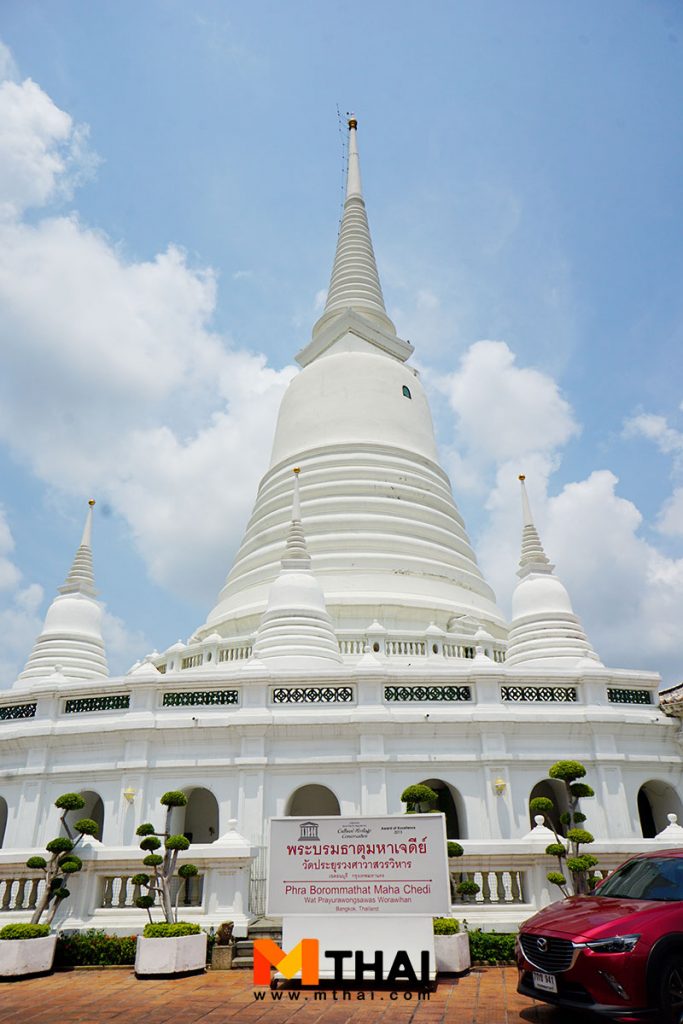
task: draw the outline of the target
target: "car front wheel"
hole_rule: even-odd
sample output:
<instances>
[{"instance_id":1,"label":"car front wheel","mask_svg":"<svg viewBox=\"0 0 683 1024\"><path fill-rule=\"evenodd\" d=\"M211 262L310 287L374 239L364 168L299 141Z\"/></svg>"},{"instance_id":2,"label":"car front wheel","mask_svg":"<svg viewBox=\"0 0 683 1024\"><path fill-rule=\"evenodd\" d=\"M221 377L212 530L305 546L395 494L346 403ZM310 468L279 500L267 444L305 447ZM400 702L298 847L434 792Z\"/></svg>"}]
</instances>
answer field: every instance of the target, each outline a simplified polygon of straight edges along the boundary
<instances>
[{"instance_id":1,"label":"car front wheel","mask_svg":"<svg viewBox=\"0 0 683 1024\"><path fill-rule=\"evenodd\" d=\"M669 955L662 965L660 979L658 1004L662 1014L662 1024L682 1024L683 1020L683 952Z\"/></svg>"}]
</instances>

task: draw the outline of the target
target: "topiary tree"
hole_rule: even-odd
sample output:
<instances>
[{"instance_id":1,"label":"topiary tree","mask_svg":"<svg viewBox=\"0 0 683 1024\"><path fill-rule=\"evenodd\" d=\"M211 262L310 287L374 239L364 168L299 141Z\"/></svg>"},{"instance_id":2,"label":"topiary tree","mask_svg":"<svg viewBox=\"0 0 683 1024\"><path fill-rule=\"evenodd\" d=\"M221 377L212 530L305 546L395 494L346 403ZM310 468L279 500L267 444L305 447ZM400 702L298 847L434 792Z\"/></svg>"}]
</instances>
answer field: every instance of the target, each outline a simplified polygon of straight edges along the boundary
<instances>
[{"instance_id":1,"label":"topiary tree","mask_svg":"<svg viewBox=\"0 0 683 1024\"><path fill-rule=\"evenodd\" d=\"M85 805L85 799L77 793L67 793L59 797L54 805L62 811L60 823L67 836L60 836L49 841L45 848L50 854L49 860L42 856L31 856L25 864L29 869L43 872L46 887L37 903L30 924L38 924L43 914L47 912L46 926L51 925L59 906L71 893L65 885L65 876L77 873L82 869L82 860L73 852L86 835L96 836L99 830L96 822L88 818L78 819L71 829L65 818L70 811L81 810Z\"/></svg>"},{"instance_id":2,"label":"topiary tree","mask_svg":"<svg viewBox=\"0 0 683 1024\"><path fill-rule=\"evenodd\" d=\"M432 810L438 801L438 796L436 792L428 786L423 784L414 784L406 788L401 795L401 802L406 803L406 814L419 813L423 811L428 812Z\"/></svg>"},{"instance_id":3,"label":"topiary tree","mask_svg":"<svg viewBox=\"0 0 683 1024\"><path fill-rule=\"evenodd\" d=\"M170 828L173 808L186 806L188 797L181 791L170 791L161 796L160 803L167 808L164 832L157 832L152 823L143 823L136 829L136 834L141 837L140 848L147 853L143 860L143 865L152 869L152 874L144 873L135 874L132 879L133 884L148 889L147 893L136 898L136 905L147 910L150 921L152 924L151 908L155 903L158 894L165 921L169 924L177 924L178 903L182 886L178 886L174 905L171 896L171 881L176 872L178 854L190 848L190 842L184 835L171 835ZM182 864L177 871L177 875L184 880L186 889L190 879L198 874L198 868L192 864ZM157 852L163 843L165 850L163 855Z\"/></svg>"},{"instance_id":4,"label":"topiary tree","mask_svg":"<svg viewBox=\"0 0 683 1024\"><path fill-rule=\"evenodd\" d=\"M460 843L453 841L447 841L447 853L448 859L461 857L464 853L464 850ZM457 887L454 874L449 869L449 882L450 886L451 902L455 902L457 895Z\"/></svg>"},{"instance_id":5,"label":"topiary tree","mask_svg":"<svg viewBox=\"0 0 683 1024\"><path fill-rule=\"evenodd\" d=\"M560 888L564 896L585 894L591 891L595 883L594 868L599 861L592 855L581 852L580 848L593 842L595 837L582 826L587 817L579 810L580 800L594 796L594 790L585 783L577 781L585 776L586 768L577 761L568 760L556 762L549 770L549 777L562 783L565 789L568 810L559 815L560 822L567 827L566 837L567 845L561 840L552 822L547 816L556 809L553 801L546 797L533 798L530 802L531 814L543 815L546 825L551 826L556 841L546 848L546 853L558 859L559 871L548 872L547 879ZM570 876L569 882L564 873L565 862Z\"/></svg>"}]
</instances>

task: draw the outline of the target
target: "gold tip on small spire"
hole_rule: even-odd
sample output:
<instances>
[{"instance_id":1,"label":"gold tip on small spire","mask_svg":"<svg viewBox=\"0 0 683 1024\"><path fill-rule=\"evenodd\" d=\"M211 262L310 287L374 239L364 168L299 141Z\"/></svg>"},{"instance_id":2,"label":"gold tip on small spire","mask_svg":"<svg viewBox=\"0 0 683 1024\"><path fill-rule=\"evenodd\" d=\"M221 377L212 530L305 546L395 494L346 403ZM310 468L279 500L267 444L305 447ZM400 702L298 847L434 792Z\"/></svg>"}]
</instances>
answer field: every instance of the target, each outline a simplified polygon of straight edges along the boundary
<instances>
[{"instance_id":1,"label":"gold tip on small spire","mask_svg":"<svg viewBox=\"0 0 683 1024\"><path fill-rule=\"evenodd\" d=\"M292 472L296 475L298 475L300 472L300 467L294 467L292 470Z\"/></svg>"},{"instance_id":2,"label":"gold tip on small spire","mask_svg":"<svg viewBox=\"0 0 683 1024\"><path fill-rule=\"evenodd\" d=\"M526 474L519 474L518 479L520 480L518 481L524 482L526 478L525 475Z\"/></svg>"},{"instance_id":3,"label":"gold tip on small spire","mask_svg":"<svg viewBox=\"0 0 683 1024\"><path fill-rule=\"evenodd\" d=\"M357 129L357 127L358 123L356 118L355 117L351 117L348 121L348 125L349 129Z\"/></svg>"},{"instance_id":4,"label":"gold tip on small spire","mask_svg":"<svg viewBox=\"0 0 683 1024\"><path fill-rule=\"evenodd\" d=\"M96 502L95 499L90 499L88 502L88 503L91 508L95 506Z\"/></svg>"}]
</instances>

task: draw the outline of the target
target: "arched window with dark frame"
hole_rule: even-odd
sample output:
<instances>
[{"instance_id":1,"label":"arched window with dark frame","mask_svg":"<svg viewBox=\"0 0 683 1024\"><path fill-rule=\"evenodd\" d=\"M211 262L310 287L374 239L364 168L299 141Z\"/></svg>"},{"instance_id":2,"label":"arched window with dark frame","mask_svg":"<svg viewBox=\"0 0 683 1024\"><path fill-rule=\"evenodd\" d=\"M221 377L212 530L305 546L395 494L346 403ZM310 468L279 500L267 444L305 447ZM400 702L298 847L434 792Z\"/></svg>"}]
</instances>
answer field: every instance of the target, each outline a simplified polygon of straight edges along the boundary
<instances>
[{"instance_id":1,"label":"arched window with dark frame","mask_svg":"<svg viewBox=\"0 0 683 1024\"><path fill-rule=\"evenodd\" d=\"M403 385L402 390L402 395L410 400L412 397L410 389L407 385Z\"/></svg>"}]
</instances>

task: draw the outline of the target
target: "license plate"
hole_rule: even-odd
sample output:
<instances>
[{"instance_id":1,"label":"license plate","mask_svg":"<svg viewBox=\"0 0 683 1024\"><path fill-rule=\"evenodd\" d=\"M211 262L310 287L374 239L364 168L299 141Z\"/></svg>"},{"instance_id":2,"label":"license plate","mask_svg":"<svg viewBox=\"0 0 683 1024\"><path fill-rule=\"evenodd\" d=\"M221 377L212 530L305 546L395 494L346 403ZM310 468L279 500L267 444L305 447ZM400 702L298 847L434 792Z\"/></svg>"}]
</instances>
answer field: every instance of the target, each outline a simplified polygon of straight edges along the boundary
<instances>
[{"instance_id":1,"label":"license plate","mask_svg":"<svg viewBox=\"0 0 683 1024\"><path fill-rule=\"evenodd\" d=\"M533 972L533 980L534 986L538 989L553 993L557 993L557 980L554 975L540 972Z\"/></svg>"}]
</instances>

